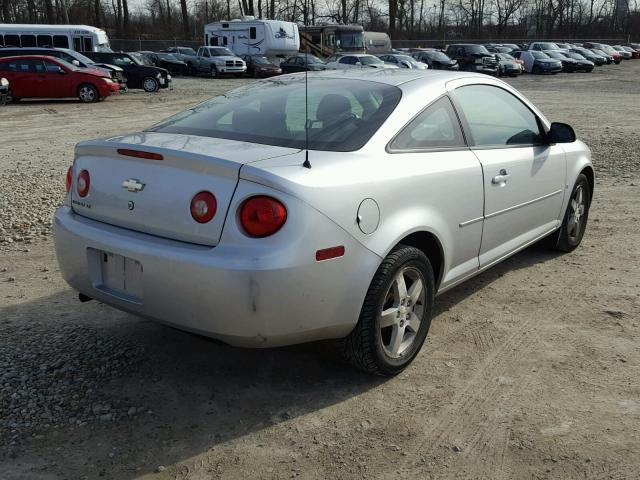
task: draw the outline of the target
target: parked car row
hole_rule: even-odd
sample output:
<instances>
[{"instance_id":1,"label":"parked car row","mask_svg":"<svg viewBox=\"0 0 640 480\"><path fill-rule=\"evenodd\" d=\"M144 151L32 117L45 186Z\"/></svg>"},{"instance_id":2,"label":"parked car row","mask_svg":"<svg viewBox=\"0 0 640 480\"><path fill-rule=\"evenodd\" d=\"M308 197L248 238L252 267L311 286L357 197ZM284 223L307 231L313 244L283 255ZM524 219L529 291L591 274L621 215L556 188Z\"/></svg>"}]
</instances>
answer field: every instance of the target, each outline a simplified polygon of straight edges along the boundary
<instances>
[{"instance_id":1,"label":"parked car row","mask_svg":"<svg viewBox=\"0 0 640 480\"><path fill-rule=\"evenodd\" d=\"M146 64L140 55L135 53L115 52L86 52L82 54L74 50L63 48L36 47L30 48L0 47L0 76L9 82L11 94L6 94L0 101L6 102L7 97L14 102L24 98L77 98L83 102L93 102L103 100L110 95L130 89L142 89L148 92L155 92L162 88L168 88L173 80L167 69Z\"/></svg>"}]
</instances>

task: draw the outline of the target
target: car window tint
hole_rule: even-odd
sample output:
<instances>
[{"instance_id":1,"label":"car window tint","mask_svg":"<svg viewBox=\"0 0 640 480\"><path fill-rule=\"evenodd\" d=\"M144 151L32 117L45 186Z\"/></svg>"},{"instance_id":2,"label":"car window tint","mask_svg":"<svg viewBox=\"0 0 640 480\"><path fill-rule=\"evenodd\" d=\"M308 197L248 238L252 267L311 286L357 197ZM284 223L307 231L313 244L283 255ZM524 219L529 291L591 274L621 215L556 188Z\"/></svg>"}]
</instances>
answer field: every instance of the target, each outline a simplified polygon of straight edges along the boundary
<instances>
[{"instance_id":1,"label":"car window tint","mask_svg":"<svg viewBox=\"0 0 640 480\"><path fill-rule=\"evenodd\" d=\"M531 110L517 98L505 90L497 87L486 85L470 85L456 89L455 95L469 126L475 146L527 145L536 144L541 142L540 130L537 119Z\"/></svg>"},{"instance_id":2,"label":"car window tint","mask_svg":"<svg viewBox=\"0 0 640 480\"><path fill-rule=\"evenodd\" d=\"M48 73L59 73L60 69L59 65L49 60L43 60L45 68Z\"/></svg>"},{"instance_id":3,"label":"car window tint","mask_svg":"<svg viewBox=\"0 0 640 480\"><path fill-rule=\"evenodd\" d=\"M405 127L389 145L392 150L408 150L419 149L465 147L465 142L455 112L448 97L442 97L424 110Z\"/></svg>"},{"instance_id":4,"label":"car window tint","mask_svg":"<svg viewBox=\"0 0 640 480\"><path fill-rule=\"evenodd\" d=\"M333 151L352 151L361 148L372 136L395 108L401 97L401 91L397 87L375 82L329 78L308 78L308 89L304 78L291 78L281 77L276 81L266 82L238 89L197 106L153 127L152 131L198 135L294 148Z\"/></svg>"}]
</instances>

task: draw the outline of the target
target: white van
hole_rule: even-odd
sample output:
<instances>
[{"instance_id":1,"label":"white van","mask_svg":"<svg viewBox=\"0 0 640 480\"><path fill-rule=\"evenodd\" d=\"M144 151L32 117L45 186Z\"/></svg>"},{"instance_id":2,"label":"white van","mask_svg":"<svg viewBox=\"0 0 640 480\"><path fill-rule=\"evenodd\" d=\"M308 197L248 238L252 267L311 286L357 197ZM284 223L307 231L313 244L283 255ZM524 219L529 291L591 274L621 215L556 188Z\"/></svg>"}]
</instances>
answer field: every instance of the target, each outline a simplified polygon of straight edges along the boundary
<instances>
[{"instance_id":1,"label":"white van","mask_svg":"<svg viewBox=\"0 0 640 480\"><path fill-rule=\"evenodd\" d=\"M275 20L261 20L248 16L241 19L215 22L205 25L204 30L205 46L223 46L229 49L238 56L245 55L259 55L270 57L295 55L299 50L300 44L298 27L295 23Z\"/></svg>"},{"instance_id":2,"label":"white van","mask_svg":"<svg viewBox=\"0 0 640 480\"><path fill-rule=\"evenodd\" d=\"M55 25L33 24L0 24L0 46L15 47L45 47L66 48L81 52L111 52L108 36L105 31L95 27L83 25Z\"/></svg>"}]
</instances>

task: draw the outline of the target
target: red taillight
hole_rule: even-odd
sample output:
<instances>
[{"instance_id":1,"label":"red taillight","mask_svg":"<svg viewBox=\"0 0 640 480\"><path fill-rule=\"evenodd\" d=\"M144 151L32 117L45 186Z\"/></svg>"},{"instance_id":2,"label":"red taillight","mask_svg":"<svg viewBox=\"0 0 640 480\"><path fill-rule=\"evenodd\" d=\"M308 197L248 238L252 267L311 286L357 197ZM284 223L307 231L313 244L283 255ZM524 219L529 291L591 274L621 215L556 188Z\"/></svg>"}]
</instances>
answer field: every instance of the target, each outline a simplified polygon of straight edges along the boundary
<instances>
[{"instance_id":1,"label":"red taillight","mask_svg":"<svg viewBox=\"0 0 640 480\"><path fill-rule=\"evenodd\" d=\"M285 224L287 217L287 211L284 205L279 201L271 197L265 196L257 196L247 199L242 205L240 211L240 221L244 230L249 236L256 237L265 237L275 233Z\"/></svg>"},{"instance_id":2,"label":"red taillight","mask_svg":"<svg viewBox=\"0 0 640 480\"><path fill-rule=\"evenodd\" d=\"M199 223L207 223L214 217L217 209L217 202L215 197L211 192L205 191L201 191L192 198L190 208L193 219Z\"/></svg>"},{"instance_id":3,"label":"red taillight","mask_svg":"<svg viewBox=\"0 0 640 480\"><path fill-rule=\"evenodd\" d=\"M70 166L68 169L66 174L65 185L66 192L69 192L72 184L73 166Z\"/></svg>"},{"instance_id":4,"label":"red taillight","mask_svg":"<svg viewBox=\"0 0 640 480\"><path fill-rule=\"evenodd\" d=\"M118 154L126 156L155 160L163 160L163 156L161 154L150 152L136 150L130 149L117 149Z\"/></svg>"},{"instance_id":5,"label":"red taillight","mask_svg":"<svg viewBox=\"0 0 640 480\"><path fill-rule=\"evenodd\" d=\"M77 187L77 192L80 197L86 197L89 192L90 186L90 176L88 170L82 170L79 174L77 178L76 189Z\"/></svg>"}]
</instances>

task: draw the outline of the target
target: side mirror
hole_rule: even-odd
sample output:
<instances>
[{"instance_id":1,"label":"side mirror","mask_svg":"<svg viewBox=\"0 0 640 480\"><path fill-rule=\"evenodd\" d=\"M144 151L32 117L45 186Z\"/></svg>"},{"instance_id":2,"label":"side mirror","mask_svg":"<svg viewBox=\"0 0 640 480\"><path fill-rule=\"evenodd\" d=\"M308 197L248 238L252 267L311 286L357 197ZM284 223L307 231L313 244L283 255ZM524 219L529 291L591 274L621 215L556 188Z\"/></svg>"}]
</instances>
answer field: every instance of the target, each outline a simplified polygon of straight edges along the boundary
<instances>
[{"instance_id":1,"label":"side mirror","mask_svg":"<svg viewBox=\"0 0 640 480\"><path fill-rule=\"evenodd\" d=\"M550 144L559 143L571 143L576 141L576 135L574 129L570 125L563 123L557 122L553 122L547 135Z\"/></svg>"},{"instance_id":2,"label":"side mirror","mask_svg":"<svg viewBox=\"0 0 640 480\"><path fill-rule=\"evenodd\" d=\"M355 64L355 65L360 66L361 66L361 62L357 61Z\"/></svg>"},{"instance_id":3,"label":"side mirror","mask_svg":"<svg viewBox=\"0 0 640 480\"><path fill-rule=\"evenodd\" d=\"M65 74L66 73L64 69L62 67L58 67L57 72L57 73L61 74Z\"/></svg>"},{"instance_id":4,"label":"side mirror","mask_svg":"<svg viewBox=\"0 0 640 480\"><path fill-rule=\"evenodd\" d=\"M78 67L80 66L80 62L77 60L72 60L72 62L71 62L74 66Z\"/></svg>"}]
</instances>

